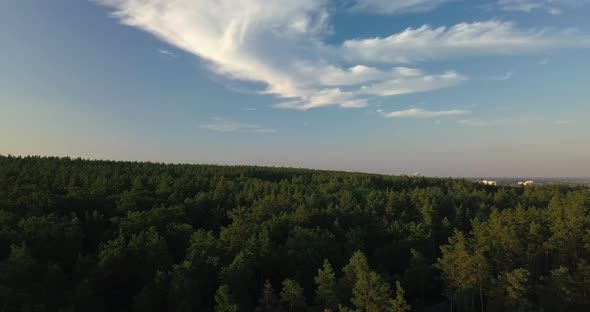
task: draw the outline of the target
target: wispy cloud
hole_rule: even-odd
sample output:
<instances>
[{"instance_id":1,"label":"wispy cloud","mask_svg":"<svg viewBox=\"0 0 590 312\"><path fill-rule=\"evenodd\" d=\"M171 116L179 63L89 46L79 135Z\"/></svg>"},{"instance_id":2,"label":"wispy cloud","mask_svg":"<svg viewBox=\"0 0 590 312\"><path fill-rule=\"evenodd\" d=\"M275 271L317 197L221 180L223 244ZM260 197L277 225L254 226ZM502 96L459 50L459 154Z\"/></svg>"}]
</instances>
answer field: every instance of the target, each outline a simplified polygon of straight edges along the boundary
<instances>
[{"instance_id":1,"label":"wispy cloud","mask_svg":"<svg viewBox=\"0 0 590 312\"><path fill-rule=\"evenodd\" d=\"M162 49L158 49L158 52L161 54L171 57L176 57L176 54L170 51Z\"/></svg>"},{"instance_id":2,"label":"wispy cloud","mask_svg":"<svg viewBox=\"0 0 590 312\"><path fill-rule=\"evenodd\" d=\"M481 127L520 126L525 127L539 125L565 125L570 123L565 120L549 120L545 118L537 116L517 116L515 117L508 117L492 119L484 120L486 119L467 119L459 120L458 123L466 126L475 127Z\"/></svg>"},{"instance_id":3,"label":"wispy cloud","mask_svg":"<svg viewBox=\"0 0 590 312\"><path fill-rule=\"evenodd\" d=\"M458 116L470 114L471 112L466 110L462 110L456 109L448 110L432 111L416 108L390 112L383 112L382 110L378 110L378 112L389 118L433 118L453 116Z\"/></svg>"},{"instance_id":4,"label":"wispy cloud","mask_svg":"<svg viewBox=\"0 0 590 312\"><path fill-rule=\"evenodd\" d=\"M377 14L396 14L421 12L433 10L445 4L452 2L469 1L461 0L353 0L350 8L354 11L364 11ZM544 11L549 14L556 15L562 14L564 10L579 7L590 4L590 0L496 0L498 6L501 10L508 11L531 12L537 10Z\"/></svg>"},{"instance_id":5,"label":"wispy cloud","mask_svg":"<svg viewBox=\"0 0 590 312\"><path fill-rule=\"evenodd\" d=\"M450 87L458 84L468 78L453 71L450 71L445 73L436 75L421 74L415 77L406 77L389 80L366 86L362 86L358 92L369 95L386 96L401 95L428 91Z\"/></svg>"},{"instance_id":6,"label":"wispy cloud","mask_svg":"<svg viewBox=\"0 0 590 312\"><path fill-rule=\"evenodd\" d=\"M264 133L276 133L278 130L270 128L259 126L261 125L238 122L221 118L214 118L208 122L200 124L200 128L209 130L211 131L227 133L232 132L241 132Z\"/></svg>"},{"instance_id":7,"label":"wispy cloud","mask_svg":"<svg viewBox=\"0 0 590 312\"><path fill-rule=\"evenodd\" d=\"M367 11L371 13L384 14L395 14L419 12L432 10L441 5L458 0L355 0L352 6L352 10L359 11Z\"/></svg>"},{"instance_id":8,"label":"wispy cloud","mask_svg":"<svg viewBox=\"0 0 590 312\"><path fill-rule=\"evenodd\" d=\"M392 96L430 91L450 87L458 84L467 79L466 77L452 71L436 75L425 74L415 69L415 75L395 75L389 79L361 86L353 91L344 91L339 88L325 89L310 96L305 96L300 99L283 102L274 106L280 108L303 110L336 104L344 108L360 108L368 106L368 97L377 96Z\"/></svg>"},{"instance_id":9,"label":"wispy cloud","mask_svg":"<svg viewBox=\"0 0 590 312\"><path fill-rule=\"evenodd\" d=\"M257 109L253 107L243 107L239 109L242 111L256 111Z\"/></svg>"},{"instance_id":10,"label":"wispy cloud","mask_svg":"<svg viewBox=\"0 0 590 312\"><path fill-rule=\"evenodd\" d=\"M590 37L578 34L572 30L557 31L548 29L522 29L510 22L494 21L457 24L451 27L442 27L434 28L428 24L418 28L409 28L399 33L383 38L357 39L345 41L342 48L344 56L351 60L370 62L395 63L410 63L475 56L498 55L508 55L534 53L551 49L567 47L590 47Z\"/></svg>"},{"instance_id":11,"label":"wispy cloud","mask_svg":"<svg viewBox=\"0 0 590 312\"><path fill-rule=\"evenodd\" d=\"M564 10L582 6L590 4L590 0L498 0L498 4L501 9L506 11L510 11L531 12L537 10L545 11L547 14L557 15L561 14Z\"/></svg>"},{"instance_id":12,"label":"wispy cloud","mask_svg":"<svg viewBox=\"0 0 590 312\"><path fill-rule=\"evenodd\" d=\"M428 25L408 29L384 38L353 39L338 45L329 44L324 40L333 29L330 19L332 0L287 0L277 1L255 0L152 0L148 1L128 0L97 0L114 9L113 15L123 23L151 33L170 45L204 59L215 73L234 79L261 83L266 86L260 93L271 94L279 98L275 107L303 110L332 105L347 108L365 107L379 97L430 91L455 86L468 78L452 69L432 73L417 67L416 63L470 56L536 53L552 48L590 46L590 38L571 31L561 31L522 29L511 23L494 21L458 24L454 26L434 28ZM448 1L358 1L357 5L372 3L390 4L393 11L407 11L424 10Z\"/></svg>"}]
</instances>

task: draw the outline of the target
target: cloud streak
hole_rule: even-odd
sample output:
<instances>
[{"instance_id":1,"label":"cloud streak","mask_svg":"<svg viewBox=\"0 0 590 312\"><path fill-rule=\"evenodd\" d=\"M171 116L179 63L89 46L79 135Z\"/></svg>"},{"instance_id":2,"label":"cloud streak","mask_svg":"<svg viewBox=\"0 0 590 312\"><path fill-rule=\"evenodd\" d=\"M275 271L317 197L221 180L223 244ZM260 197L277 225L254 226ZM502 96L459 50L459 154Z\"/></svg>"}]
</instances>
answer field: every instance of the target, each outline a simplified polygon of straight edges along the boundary
<instances>
[{"instance_id":1,"label":"cloud streak","mask_svg":"<svg viewBox=\"0 0 590 312\"><path fill-rule=\"evenodd\" d=\"M399 0L395 1L389 0L356 0L352 6L352 11L366 11L371 13L384 14L391 14L412 13L428 11L432 10L444 4L451 2L457 1L459 0Z\"/></svg>"},{"instance_id":2,"label":"cloud streak","mask_svg":"<svg viewBox=\"0 0 590 312\"><path fill-rule=\"evenodd\" d=\"M428 25L408 29L385 38L352 39L337 45L326 44L325 39L333 30L330 20L330 0L289 0L275 1L253 0L152 0L148 1L130 0L97 0L113 10L113 16L122 23L148 32L168 44L204 59L211 71L228 78L260 83L262 87L259 93L273 95L278 98L275 107L302 110L328 106L347 108L366 107L374 98L431 91L454 86L469 78L455 71L427 72L417 66L421 62L442 60L468 56L534 53L551 48L590 45L589 38L570 32L519 29L511 23L496 21L458 24L454 26L434 28ZM425 10L448 1L357 1L356 5L367 9L379 5L390 5L392 12Z\"/></svg>"},{"instance_id":3,"label":"cloud streak","mask_svg":"<svg viewBox=\"0 0 590 312\"><path fill-rule=\"evenodd\" d=\"M471 113L470 111L464 110L455 109L449 110L431 111L417 108L409 109L384 113L386 112L381 112L385 117L390 118L434 118L443 117L458 116L467 115Z\"/></svg>"},{"instance_id":4,"label":"cloud streak","mask_svg":"<svg viewBox=\"0 0 590 312\"><path fill-rule=\"evenodd\" d=\"M424 25L418 28L408 28L401 32L384 38L357 39L345 41L342 48L342 52L347 59L375 63L375 62L399 64L451 59L464 57L536 53L550 49L570 47L590 47L590 37L581 35L572 30L557 31L548 29L542 29L538 30L517 28L512 22L492 21L469 23L462 23L449 27L444 26L436 28L429 25Z\"/></svg>"},{"instance_id":5,"label":"cloud streak","mask_svg":"<svg viewBox=\"0 0 590 312\"><path fill-rule=\"evenodd\" d=\"M237 132L263 133L274 133L278 132L275 129L263 127L255 124L242 123L221 118L215 118L210 121L200 125L200 128L216 132L226 133Z\"/></svg>"},{"instance_id":6,"label":"cloud streak","mask_svg":"<svg viewBox=\"0 0 590 312\"><path fill-rule=\"evenodd\" d=\"M176 54L170 51L162 49L158 49L158 52L161 54L171 57L176 57Z\"/></svg>"},{"instance_id":7,"label":"cloud streak","mask_svg":"<svg viewBox=\"0 0 590 312\"><path fill-rule=\"evenodd\" d=\"M590 4L590 0L498 0L498 4L501 9L507 11L514 11L525 12L529 13L533 11L538 10L544 11L549 14L556 15L562 14L563 10L582 6Z\"/></svg>"}]
</instances>

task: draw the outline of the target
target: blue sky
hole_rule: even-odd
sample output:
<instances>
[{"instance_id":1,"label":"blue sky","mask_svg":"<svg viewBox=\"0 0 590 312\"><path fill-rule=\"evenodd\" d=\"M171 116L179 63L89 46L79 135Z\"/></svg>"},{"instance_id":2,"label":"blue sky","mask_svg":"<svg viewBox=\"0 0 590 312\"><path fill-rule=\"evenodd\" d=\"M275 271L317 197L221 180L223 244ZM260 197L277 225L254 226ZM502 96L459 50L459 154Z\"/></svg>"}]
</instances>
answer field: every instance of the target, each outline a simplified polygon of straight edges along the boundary
<instances>
[{"instance_id":1,"label":"blue sky","mask_svg":"<svg viewBox=\"0 0 590 312\"><path fill-rule=\"evenodd\" d=\"M245 0L128 0L70 1L7 0L0 5L0 154L77 156L88 158L203 163L274 165L400 174L483 177L494 176L590 176L589 72L590 66L590 0L498 0L490 1L444 0L283 0L279 1Z\"/></svg>"}]
</instances>

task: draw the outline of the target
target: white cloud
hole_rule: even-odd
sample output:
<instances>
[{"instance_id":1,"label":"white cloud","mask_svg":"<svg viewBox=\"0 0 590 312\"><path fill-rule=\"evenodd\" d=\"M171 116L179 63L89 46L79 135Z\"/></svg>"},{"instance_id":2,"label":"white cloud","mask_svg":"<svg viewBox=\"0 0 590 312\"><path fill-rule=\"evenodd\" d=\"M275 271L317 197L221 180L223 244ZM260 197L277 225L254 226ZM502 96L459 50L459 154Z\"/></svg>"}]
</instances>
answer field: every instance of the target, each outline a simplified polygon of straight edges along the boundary
<instances>
[{"instance_id":1,"label":"white cloud","mask_svg":"<svg viewBox=\"0 0 590 312\"><path fill-rule=\"evenodd\" d=\"M456 0L356 0L352 7L353 10L364 11L381 14L394 14L429 11L439 6L449 2L458 1Z\"/></svg>"},{"instance_id":2,"label":"white cloud","mask_svg":"<svg viewBox=\"0 0 590 312\"><path fill-rule=\"evenodd\" d=\"M382 96L387 96L400 95L434 90L453 86L468 78L451 71L446 73L438 75L421 75L413 77L407 77L388 80L371 85L361 87L359 92L364 94Z\"/></svg>"},{"instance_id":3,"label":"white cloud","mask_svg":"<svg viewBox=\"0 0 590 312\"><path fill-rule=\"evenodd\" d=\"M263 127L255 124L252 124L237 122L221 118L214 118L210 122L202 123L199 128L206 129L211 131L220 132L243 132L266 133L273 133L277 132L275 129Z\"/></svg>"},{"instance_id":4,"label":"white cloud","mask_svg":"<svg viewBox=\"0 0 590 312\"><path fill-rule=\"evenodd\" d=\"M274 107L281 108L304 110L331 105L336 102L340 107L347 108L360 108L368 106L368 102L367 97L378 96L391 96L423 92L450 87L458 84L467 78L451 71L437 75L432 75L426 74L419 70L405 67L399 67L391 72L386 73L376 71L371 72L374 76L372 79L367 77L355 80L357 77L344 75L338 76L342 72L334 73L328 73L322 79L326 85L330 85L340 78L341 85L357 84L363 81L375 81L374 83L364 84L360 86L352 91L344 91L339 88L324 89L312 94L308 96L304 96L300 99L279 103Z\"/></svg>"},{"instance_id":5,"label":"white cloud","mask_svg":"<svg viewBox=\"0 0 590 312\"><path fill-rule=\"evenodd\" d=\"M176 57L176 54L170 51L162 49L160 49L157 51L161 54L163 54L170 57Z\"/></svg>"},{"instance_id":6,"label":"white cloud","mask_svg":"<svg viewBox=\"0 0 590 312\"><path fill-rule=\"evenodd\" d=\"M343 108L360 108L368 106L368 100L364 98L360 98L353 92L343 91L339 88L333 88L331 89L323 89L308 95L305 95L296 100L286 101L275 105L276 108L292 109L299 110L305 110L337 104Z\"/></svg>"},{"instance_id":7,"label":"white cloud","mask_svg":"<svg viewBox=\"0 0 590 312\"><path fill-rule=\"evenodd\" d=\"M490 21L471 23L462 23L449 27L440 27L436 28L426 25L416 28L409 28L401 32L385 38L357 39L345 41L342 48L342 52L347 59L372 63L378 62L395 64L486 55L505 55L529 53L537 53L551 48L570 47L590 47L590 37L577 34L574 30L554 31L547 29L536 30L519 29L512 22Z\"/></svg>"},{"instance_id":8,"label":"white cloud","mask_svg":"<svg viewBox=\"0 0 590 312\"><path fill-rule=\"evenodd\" d=\"M541 10L553 15L558 15L562 13L565 9L573 8L581 6L590 4L590 0L498 0L498 4L502 10L509 11L531 12L537 10Z\"/></svg>"},{"instance_id":9,"label":"white cloud","mask_svg":"<svg viewBox=\"0 0 590 312\"><path fill-rule=\"evenodd\" d=\"M302 110L333 105L345 108L364 107L377 97L429 91L456 85L467 78L455 72L430 73L406 64L426 60L436 60L472 55L528 53L556 47L588 45L588 38L569 33L517 29L513 24L495 21L478 23L464 23L449 28L425 26L415 29L408 29L386 38L358 39L346 41L343 45L328 45L324 39L332 30L329 18L331 0L286 0L276 1L254 0L149 0L96 0L114 9L113 15L124 24L141 29L152 34L168 44L202 58L215 73L229 78L262 83L264 88L260 93L271 94L280 98L276 107ZM441 1L391 1L403 6L423 9Z\"/></svg>"},{"instance_id":10,"label":"white cloud","mask_svg":"<svg viewBox=\"0 0 590 312\"><path fill-rule=\"evenodd\" d=\"M449 116L458 116L470 114L470 111L457 109L437 111L432 111L416 108L411 109L396 111L385 113L381 111L384 116L390 118L435 118Z\"/></svg>"}]
</instances>

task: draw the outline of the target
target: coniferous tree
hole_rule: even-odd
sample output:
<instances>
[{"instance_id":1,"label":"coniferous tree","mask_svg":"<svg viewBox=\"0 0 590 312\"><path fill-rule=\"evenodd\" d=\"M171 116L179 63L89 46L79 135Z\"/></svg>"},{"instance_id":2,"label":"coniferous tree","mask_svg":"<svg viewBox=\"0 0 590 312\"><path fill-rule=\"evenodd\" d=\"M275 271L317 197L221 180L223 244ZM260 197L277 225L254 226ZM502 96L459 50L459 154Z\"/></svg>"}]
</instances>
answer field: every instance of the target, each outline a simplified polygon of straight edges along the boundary
<instances>
[{"instance_id":1,"label":"coniferous tree","mask_svg":"<svg viewBox=\"0 0 590 312\"><path fill-rule=\"evenodd\" d=\"M272 285L269 280L266 280L261 293L256 310L258 312L272 312L281 311L278 299L275 294Z\"/></svg>"},{"instance_id":2,"label":"coniferous tree","mask_svg":"<svg viewBox=\"0 0 590 312\"><path fill-rule=\"evenodd\" d=\"M328 309L335 308L338 304L338 300L336 290L336 277L331 265L329 261L325 258L322 268L318 269L318 275L313 278L317 286L316 290L316 294L315 303L322 306L324 309Z\"/></svg>"},{"instance_id":3,"label":"coniferous tree","mask_svg":"<svg viewBox=\"0 0 590 312\"><path fill-rule=\"evenodd\" d=\"M314 310L333 309L342 304L341 311L406 310L409 302L416 310L436 310L440 304L465 312L486 311L586 311L590 303L590 193L587 187L566 185L538 185L530 188L485 186L465 180L390 176L297 169L241 166L179 165L37 157L0 156L0 311L168 311L256 310L261 275L274 281L292 276L315 302ZM274 294L261 297L260 309L283 310ZM297 287L289 285L281 292L290 311L293 294L304 293ZM404 289L390 286L384 281L400 275ZM374 271L363 251L370 256Z\"/></svg>"},{"instance_id":4,"label":"coniferous tree","mask_svg":"<svg viewBox=\"0 0 590 312\"><path fill-rule=\"evenodd\" d=\"M520 268L513 271L504 273L500 276L499 282L501 290L506 298L505 301L505 308L523 311L526 311L528 306L527 293L530 291L528 283L530 274L526 269Z\"/></svg>"},{"instance_id":5,"label":"coniferous tree","mask_svg":"<svg viewBox=\"0 0 590 312\"><path fill-rule=\"evenodd\" d=\"M285 303L288 308L288 312L299 311L303 311L305 308L305 298L304 294L303 289L296 281L289 279L285 279L282 284L283 287L280 296L281 302Z\"/></svg>"},{"instance_id":6,"label":"coniferous tree","mask_svg":"<svg viewBox=\"0 0 590 312\"><path fill-rule=\"evenodd\" d=\"M390 307L391 312L404 312L411 311L411 307L407 302L405 298L404 299L405 292L402 287L400 282L396 280L396 297L391 300L391 309Z\"/></svg>"},{"instance_id":7,"label":"coniferous tree","mask_svg":"<svg viewBox=\"0 0 590 312\"><path fill-rule=\"evenodd\" d=\"M215 295L215 312L235 312L239 311L238 306L232 302L231 295L229 291L229 287L226 285L221 285L218 289Z\"/></svg>"},{"instance_id":8,"label":"coniferous tree","mask_svg":"<svg viewBox=\"0 0 590 312\"><path fill-rule=\"evenodd\" d=\"M360 251L356 251L351 257L348 263L342 270L344 274L342 278L338 281L339 293L341 297L341 302L345 302L349 301L352 296L352 291L355 286L357 281L361 275L370 271L370 268L366 256Z\"/></svg>"},{"instance_id":9,"label":"coniferous tree","mask_svg":"<svg viewBox=\"0 0 590 312\"><path fill-rule=\"evenodd\" d=\"M351 300L357 311L362 312L372 312L385 311L391 303L390 287L378 274L372 271L366 272L359 272L357 281L353 290L353 296Z\"/></svg>"}]
</instances>

